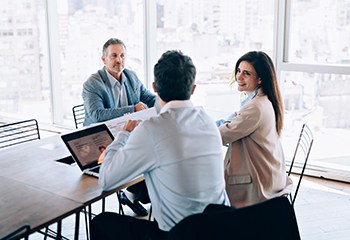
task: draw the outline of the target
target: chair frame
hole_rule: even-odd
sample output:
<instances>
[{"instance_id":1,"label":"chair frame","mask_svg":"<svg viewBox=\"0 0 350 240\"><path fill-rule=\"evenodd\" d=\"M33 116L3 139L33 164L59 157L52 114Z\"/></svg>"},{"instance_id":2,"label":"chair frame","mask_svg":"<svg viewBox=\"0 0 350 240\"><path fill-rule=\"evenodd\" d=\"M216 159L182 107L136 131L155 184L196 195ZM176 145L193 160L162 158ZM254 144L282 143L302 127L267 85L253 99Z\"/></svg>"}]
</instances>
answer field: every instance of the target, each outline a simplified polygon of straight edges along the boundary
<instances>
[{"instance_id":1,"label":"chair frame","mask_svg":"<svg viewBox=\"0 0 350 240\"><path fill-rule=\"evenodd\" d=\"M85 113L84 104L80 104L72 107L73 116L75 124L76 129L77 129L83 126L85 115Z\"/></svg>"},{"instance_id":2,"label":"chair frame","mask_svg":"<svg viewBox=\"0 0 350 240\"><path fill-rule=\"evenodd\" d=\"M0 149L3 148L22 143L40 139L40 134L39 130L38 121L35 119L31 119L27 120L6 124L0 126Z\"/></svg>"},{"instance_id":3,"label":"chair frame","mask_svg":"<svg viewBox=\"0 0 350 240\"><path fill-rule=\"evenodd\" d=\"M0 240L18 240L24 238L25 240L29 239L30 229L30 225L28 224L26 224L18 228L14 231L2 238Z\"/></svg>"},{"instance_id":4,"label":"chair frame","mask_svg":"<svg viewBox=\"0 0 350 240\"><path fill-rule=\"evenodd\" d=\"M302 178L303 178L306 167L311 150L313 143L314 140L313 133L309 126L305 123L302 126L301 130L293 157L288 172L288 176L290 176L292 172L294 164L296 158L300 152L302 153L303 161L304 161L302 167L296 188L293 195L291 192L289 195L291 203L293 206L297 196Z\"/></svg>"}]
</instances>

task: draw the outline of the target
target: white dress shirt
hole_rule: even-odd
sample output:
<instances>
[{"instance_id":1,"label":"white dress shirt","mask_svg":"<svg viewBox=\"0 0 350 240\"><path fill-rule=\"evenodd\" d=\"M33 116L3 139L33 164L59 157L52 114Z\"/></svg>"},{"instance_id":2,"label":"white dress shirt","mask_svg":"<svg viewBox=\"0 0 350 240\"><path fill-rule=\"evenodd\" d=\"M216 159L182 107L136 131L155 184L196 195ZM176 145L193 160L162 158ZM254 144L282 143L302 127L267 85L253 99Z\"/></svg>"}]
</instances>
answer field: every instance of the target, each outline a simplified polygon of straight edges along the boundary
<instances>
[{"instance_id":1,"label":"white dress shirt","mask_svg":"<svg viewBox=\"0 0 350 240\"><path fill-rule=\"evenodd\" d=\"M116 106L119 107L123 107L128 106L128 102L127 95L124 82L125 84L126 77L124 73L121 74L121 80L120 82L115 78L106 70L105 71L106 73L109 81L112 87L115 103Z\"/></svg>"},{"instance_id":2,"label":"white dress shirt","mask_svg":"<svg viewBox=\"0 0 350 240\"><path fill-rule=\"evenodd\" d=\"M130 133L126 131L120 131L111 145L108 146L100 172L99 184L106 191L120 186L143 174L145 179L152 205L152 212L161 229L167 231L186 216L197 213L202 212L207 205L211 203L230 205L228 199L225 188L223 161L220 133L214 122L204 111L202 107L195 107L189 101L171 101L162 108L160 114L142 122Z\"/></svg>"}]
</instances>

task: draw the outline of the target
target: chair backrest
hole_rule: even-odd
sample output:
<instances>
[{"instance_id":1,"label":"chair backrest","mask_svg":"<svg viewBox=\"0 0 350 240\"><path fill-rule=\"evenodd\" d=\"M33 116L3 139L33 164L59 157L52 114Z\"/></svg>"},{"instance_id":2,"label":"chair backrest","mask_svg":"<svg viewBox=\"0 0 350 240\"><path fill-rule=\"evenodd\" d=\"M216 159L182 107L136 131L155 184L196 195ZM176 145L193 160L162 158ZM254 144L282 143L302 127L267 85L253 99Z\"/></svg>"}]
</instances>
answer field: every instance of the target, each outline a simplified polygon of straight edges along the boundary
<instances>
[{"instance_id":1,"label":"chair backrest","mask_svg":"<svg viewBox=\"0 0 350 240\"><path fill-rule=\"evenodd\" d=\"M295 172L293 168L301 168L300 174L299 177L294 193L290 193L290 199L293 206L302 180L309 156L313 143L314 140L313 133L309 126L305 123L304 123L301 130L296 147L290 166L288 173L288 177L293 172Z\"/></svg>"},{"instance_id":2,"label":"chair backrest","mask_svg":"<svg viewBox=\"0 0 350 240\"><path fill-rule=\"evenodd\" d=\"M83 126L85 115L84 105L82 104L78 105L77 105L72 108L73 115L76 129L77 129Z\"/></svg>"},{"instance_id":3,"label":"chair backrest","mask_svg":"<svg viewBox=\"0 0 350 240\"><path fill-rule=\"evenodd\" d=\"M0 238L0 240L18 240L23 238L27 240L29 237L30 230L30 226L27 224L25 224L9 234L2 238Z\"/></svg>"},{"instance_id":4,"label":"chair backrest","mask_svg":"<svg viewBox=\"0 0 350 240\"><path fill-rule=\"evenodd\" d=\"M0 148L8 147L14 145L26 142L35 140L40 139L40 136L38 123L36 119L28 119L30 120L26 120L18 122L7 124L1 125L0 128Z\"/></svg>"},{"instance_id":5,"label":"chair backrest","mask_svg":"<svg viewBox=\"0 0 350 240\"><path fill-rule=\"evenodd\" d=\"M300 236L294 209L289 201L287 197L278 197L258 204L236 209L232 207L227 207L216 205L209 205L203 213L191 215L187 217L174 226L168 233L167 240L217 239L242 239L249 240L253 239L286 240L299 240Z\"/></svg>"}]
</instances>

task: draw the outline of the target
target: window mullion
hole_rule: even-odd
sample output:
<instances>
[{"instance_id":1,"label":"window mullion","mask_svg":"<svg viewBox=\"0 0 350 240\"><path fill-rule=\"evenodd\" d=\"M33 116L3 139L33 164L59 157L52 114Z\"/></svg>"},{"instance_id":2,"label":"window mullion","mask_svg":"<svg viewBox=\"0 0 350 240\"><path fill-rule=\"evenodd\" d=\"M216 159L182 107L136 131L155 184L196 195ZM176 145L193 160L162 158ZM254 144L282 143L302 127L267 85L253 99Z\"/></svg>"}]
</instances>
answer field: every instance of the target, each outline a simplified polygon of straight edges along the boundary
<instances>
[{"instance_id":1,"label":"window mullion","mask_svg":"<svg viewBox=\"0 0 350 240\"><path fill-rule=\"evenodd\" d=\"M55 124L63 125L63 114L62 103L61 84L60 69L59 48L59 37L57 29L59 29L58 22L57 1L46 0L47 16L47 24L48 40L49 70L48 68L50 80L49 82L50 84L51 97L52 121Z\"/></svg>"}]
</instances>

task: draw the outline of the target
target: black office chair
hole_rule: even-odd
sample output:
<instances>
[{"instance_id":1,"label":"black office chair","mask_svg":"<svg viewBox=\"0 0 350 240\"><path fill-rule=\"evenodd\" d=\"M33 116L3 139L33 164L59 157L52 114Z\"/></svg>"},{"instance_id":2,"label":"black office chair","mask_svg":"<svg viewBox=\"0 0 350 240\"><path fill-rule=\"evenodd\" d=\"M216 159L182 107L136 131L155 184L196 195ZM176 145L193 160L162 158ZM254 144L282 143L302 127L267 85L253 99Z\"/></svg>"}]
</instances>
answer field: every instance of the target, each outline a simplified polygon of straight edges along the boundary
<instances>
[{"instance_id":1,"label":"black office chair","mask_svg":"<svg viewBox=\"0 0 350 240\"><path fill-rule=\"evenodd\" d=\"M28 224L25 224L9 234L0 239L1 240L18 240L23 238L23 239L27 240L29 239L30 227Z\"/></svg>"},{"instance_id":2,"label":"black office chair","mask_svg":"<svg viewBox=\"0 0 350 240\"><path fill-rule=\"evenodd\" d=\"M77 105L72 108L73 115L76 129L77 129L83 126L85 115L84 105L82 104L78 105Z\"/></svg>"},{"instance_id":3,"label":"black office chair","mask_svg":"<svg viewBox=\"0 0 350 240\"><path fill-rule=\"evenodd\" d=\"M249 206L236 209L233 207L229 207L221 205L209 205L203 213L195 214L187 217L175 225L168 233L167 240L223 239L239 239L250 240L262 239L277 240L300 240L300 235L294 210L287 197L278 197L264 202Z\"/></svg>"},{"instance_id":4,"label":"black office chair","mask_svg":"<svg viewBox=\"0 0 350 240\"><path fill-rule=\"evenodd\" d=\"M40 139L40 136L38 123L36 119L28 119L30 120L26 120L12 123L6 124L0 126L0 148L10 147L10 146L35 140Z\"/></svg>"},{"instance_id":5,"label":"black office chair","mask_svg":"<svg viewBox=\"0 0 350 240\"><path fill-rule=\"evenodd\" d=\"M302 180L309 156L313 143L314 140L312 131L306 123L304 123L301 130L296 147L288 172L288 176L290 176L291 172L296 173L295 168L301 168L301 171L299 173L299 178L294 192L289 195L292 205L294 205L301 181Z\"/></svg>"}]
</instances>

